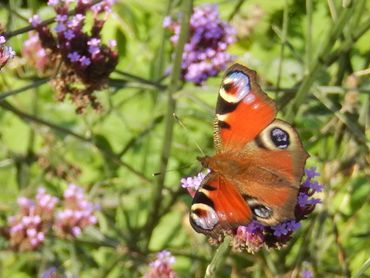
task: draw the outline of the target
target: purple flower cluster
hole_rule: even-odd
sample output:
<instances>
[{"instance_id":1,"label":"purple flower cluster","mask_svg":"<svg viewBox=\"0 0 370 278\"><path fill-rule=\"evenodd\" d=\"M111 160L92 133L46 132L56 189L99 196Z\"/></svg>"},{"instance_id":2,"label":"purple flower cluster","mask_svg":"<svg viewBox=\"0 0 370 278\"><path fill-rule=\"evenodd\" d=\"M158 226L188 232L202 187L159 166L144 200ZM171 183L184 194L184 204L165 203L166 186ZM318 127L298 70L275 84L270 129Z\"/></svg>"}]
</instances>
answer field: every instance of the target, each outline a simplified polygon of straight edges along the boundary
<instances>
[{"instance_id":1,"label":"purple flower cluster","mask_svg":"<svg viewBox=\"0 0 370 278\"><path fill-rule=\"evenodd\" d=\"M101 40L101 30L111 11L114 0L106 0L94 5L92 0L63 1L61 0L51 0L47 3L53 7L56 13L55 21L56 25L54 29L55 33L51 31L47 25L43 24L39 16L35 14L30 20L30 22L37 32L43 48L50 50L52 56L57 60L61 58L63 62L58 79L53 83L59 93L58 99L63 100L68 93L78 107L76 112L82 112L85 107L90 103L94 108L98 109L100 105L92 94L96 90L102 88L106 83L108 77L118 63L118 54L115 48L115 43L104 44ZM88 11L91 11L93 15L93 22L89 32L85 32L86 26L85 22ZM74 15L69 15L70 9L74 9ZM81 83L84 88L80 88Z\"/></svg>"},{"instance_id":2,"label":"purple flower cluster","mask_svg":"<svg viewBox=\"0 0 370 278\"><path fill-rule=\"evenodd\" d=\"M10 227L9 229L10 243L13 248L20 251L33 250L37 249L44 241L46 232L50 226L58 199L55 197L46 193L45 189L39 187L35 202L29 199L22 197L18 199L18 203L20 210L18 214L9 218L8 221Z\"/></svg>"},{"instance_id":3,"label":"purple flower cluster","mask_svg":"<svg viewBox=\"0 0 370 278\"><path fill-rule=\"evenodd\" d=\"M299 191L297 198L297 204L295 210L295 219L285 221L274 226L265 226L255 221L252 222L245 226L240 226L234 231L233 246L235 250L245 250L251 253L257 252L261 248L265 246L273 248L277 248L285 245L290 240L293 233L301 226L300 221L306 218L314 209L316 205L322 201L320 199L312 197L314 194L323 190L323 185L320 184L314 179L320 175L316 172L316 168L305 169L305 179L301 185ZM199 187L205 175L201 173L194 177L182 178L181 183L182 187L193 190L195 192ZM191 194L193 198L195 193Z\"/></svg>"},{"instance_id":4,"label":"purple flower cluster","mask_svg":"<svg viewBox=\"0 0 370 278\"><path fill-rule=\"evenodd\" d=\"M64 209L57 214L55 223L54 227L56 231L59 235L76 237L80 235L83 229L88 226L96 224L97 220L94 214L96 209L93 203L87 201L83 189L71 183L64 193Z\"/></svg>"},{"instance_id":5,"label":"purple flower cluster","mask_svg":"<svg viewBox=\"0 0 370 278\"><path fill-rule=\"evenodd\" d=\"M41 246L45 239L46 235L50 230L53 227L57 234L64 237L69 235L75 237L81 234L82 230L88 226L96 223L96 218L94 214L95 208L92 203L88 202L85 198L83 189L75 185L69 185L64 194L64 201L62 205L61 211L56 214L56 206L58 202L58 198L47 193L44 188L39 188L34 201L24 197L18 198L18 204L20 208L18 214L10 217L8 221L9 227L9 236L10 244L14 250L24 251L35 250Z\"/></svg>"},{"instance_id":6,"label":"purple flower cluster","mask_svg":"<svg viewBox=\"0 0 370 278\"><path fill-rule=\"evenodd\" d=\"M11 48L13 47L7 46L5 45L6 41L6 39L4 36L0 35L0 70L7 64L10 59L14 58L15 55L15 51Z\"/></svg>"},{"instance_id":7,"label":"purple flower cluster","mask_svg":"<svg viewBox=\"0 0 370 278\"><path fill-rule=\"evenodd\" d=\"M226 68L228 63L232 61L232 56L226 52L229 45L235 41L235 31L230 25L220 19L217 5L203 5L195 8L190 20L190 30L188 42L185 44L183 56L182 69L182 75L184 80L200 85L207 79L212 76L216 76L218 73ZM178 41L180 33L180 25L179 20L173 20L167 16L163 23L164 27L172 31L171 41L175 46Z\"/></svg>"},{"instance_id":8,"label":"purple flower cluster","mask_svg":"<svg viewBox=\"0 0 370 278\"><path fill-rule=\"evenodd\" d=\"M22 56L26 58L30 64L32 64L38 71L43 72L45 71L48 65L48 57L46 49L42 47L41 42L38 35L36 33L32 32L29 35L29 39L24 42L23 45L22 52Z\"/></svg>"},{"instance_id":9,"label":"purple flower cluster","mask_svg":"<svg viewBox=\"0 0 370 278\"><path fill-rule=\"evenodd\" d=\"M205 177L210 171L208 168L205 172L199 172L197 176L191 177L182 178L180 182L182 187L187 189L189 193L193 198L195 194Z\"/></svg>"},{"instance_id":10,"label":"purple flower cluster","mask_svg":"<svg viewBox=\"0 0 370 278\"><path fill-rule=\"evenodd\" d=\"M176 274L171 267L175 262L175 257L173 257L169 251L165 250L161 251L162 252L157 253L157 259L150 263L150 268L148 272L144 275L144 278L175 278Z\"/></svg>"}]
</instances>

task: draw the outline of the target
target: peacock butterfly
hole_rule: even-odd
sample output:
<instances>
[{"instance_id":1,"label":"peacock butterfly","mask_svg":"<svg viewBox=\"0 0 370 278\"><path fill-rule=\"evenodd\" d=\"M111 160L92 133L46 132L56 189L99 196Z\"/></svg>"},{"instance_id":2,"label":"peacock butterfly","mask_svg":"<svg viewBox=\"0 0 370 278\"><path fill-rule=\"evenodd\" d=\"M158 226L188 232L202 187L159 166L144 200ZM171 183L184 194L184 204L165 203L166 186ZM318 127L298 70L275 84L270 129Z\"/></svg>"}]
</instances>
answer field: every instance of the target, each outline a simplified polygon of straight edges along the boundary
<instances>
[{"instance_id":1,"label":"peacock butterfly","mask_svg":"<svg viewBox=\"0 0 370 278\"><path fill-rule=\"evenodd\" d=\"M198 158L203 167L210 169L209 173L204 179L193 199L190 214L190 223L196 231L216 238L220 232L234 229L241 225L246 225L254 219L259 222L266 225L275 225L287 219L294 219L294 214L300 181L304 173L304 167L308 154L304 149L296 130L288 123L275 118L277 113L275 104L262 90L256 80L256 72L249 69L239 64L235 64L227 70L219 91L214 124L214 143L216 150L215 156Z\"/></svg>"}]
</instances>

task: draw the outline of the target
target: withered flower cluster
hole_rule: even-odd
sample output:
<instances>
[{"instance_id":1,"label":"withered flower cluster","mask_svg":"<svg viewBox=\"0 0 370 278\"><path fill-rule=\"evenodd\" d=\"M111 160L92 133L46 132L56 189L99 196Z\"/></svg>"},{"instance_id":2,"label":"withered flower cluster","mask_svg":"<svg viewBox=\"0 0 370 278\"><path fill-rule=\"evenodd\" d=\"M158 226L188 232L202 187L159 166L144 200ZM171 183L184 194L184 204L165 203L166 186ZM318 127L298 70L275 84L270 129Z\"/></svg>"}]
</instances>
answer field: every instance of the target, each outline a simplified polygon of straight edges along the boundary
<instances>
[{"instance_id":1,"label":"withered flower cluster","mask_svg":"<svg viewBox=\"0 0 370 278\"><path fill-rule=\"evenodd\" d=\"M68 94L72 101L76 104L78 113L83 112L87 105L91 104L94 109L98 109L102 107L93 94L93 92L102 88L107 84L108 77L117 65L118 59L118 54L115 48L116 42L112 40L108 44L104 44L101 40L101 31L111 11L111 7L114 1L110 0L105 0L95 4L90 0L66 1L68 0L49 0L48 5L52 6L56 13L55 21L56 25L53 32L47 24L43 23L38 15L34 15L30 20L30 22L37 32L42 47L46 50L50 63L56 66L58 71L54 80L53 84L57 92L57 96L58 100L63 101ZM93 21L90 27L86 22L86 16L91 10Z\"/></svg>"}]
</instances>

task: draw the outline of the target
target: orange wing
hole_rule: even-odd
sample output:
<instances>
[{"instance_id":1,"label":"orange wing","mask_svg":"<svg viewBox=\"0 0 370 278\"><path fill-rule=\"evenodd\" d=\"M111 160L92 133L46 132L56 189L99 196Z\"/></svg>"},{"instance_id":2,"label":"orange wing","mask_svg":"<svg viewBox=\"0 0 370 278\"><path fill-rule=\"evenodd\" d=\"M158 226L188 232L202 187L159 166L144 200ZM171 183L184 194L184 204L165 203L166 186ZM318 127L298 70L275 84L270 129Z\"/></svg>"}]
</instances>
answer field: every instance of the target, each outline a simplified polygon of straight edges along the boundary
<instances>
[{"instance_id":1,"label":"orange wing","mask_svg":"<svg viewBox=\"0 0 370 278\"><path fill-rule=\"evenodd\" d=\"M237 227L240 225L244 225L250 222L252 218L252 212L234 185L226 180L221 176L211 172L204 180L200 188L197 192L193 199L190 216L190 223L196 231L215 237L217 237L219 230L229 230Z\"/></svg>"},{"instance_id":2,"label":"orange wing","mask_svg":"<svg viewBox=\"0 0 370 278\"><path fill-rule=\"evenodd\" d=\"M228 69L222 82L219 93L216 109L215 136L215 144L218 151L222 149L238 149L242 147L247 143L253 140L261 131L273 121L276 115L276 108L274 103L260 88L256 81L256 73L253 71L239 64L236 64Z\"/></svg>"}]
</instances>

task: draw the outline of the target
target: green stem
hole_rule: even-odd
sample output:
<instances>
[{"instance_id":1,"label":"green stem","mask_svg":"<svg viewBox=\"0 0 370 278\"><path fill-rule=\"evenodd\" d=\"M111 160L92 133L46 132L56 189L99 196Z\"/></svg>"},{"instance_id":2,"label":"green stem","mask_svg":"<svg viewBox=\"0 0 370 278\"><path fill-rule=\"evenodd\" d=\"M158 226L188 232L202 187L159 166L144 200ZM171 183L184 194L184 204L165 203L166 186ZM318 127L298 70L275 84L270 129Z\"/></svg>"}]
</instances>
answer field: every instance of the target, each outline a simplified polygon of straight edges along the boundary
<instances>
[{"instance_id":1,"label":"green stem","mask_svg":"<svg viewBox=\"0 0 370 278\"><path fill-rule=\"evenodd\" d=\"M323 67L325 63L325 58L328 54L341 34L346 24L350 20L354 7L349 8L344 8L342 9L337 21L333 23L333 27L330 31L323 44L323 46L319 54L314 62L312 67L309 72L305 77L295 97L293 103L292 101L288 107L287 118L291 120L294 116L300 104L302 104L306 96L317 77Z\"/></svg>"},{"instance_id":2,"label":"green stem","mask_svg":"<svg viewBox=\"0 0 370 278\"><path fill-rule=\"evenodd\" d=\"M352 277L353 278L358 278L362 277L363 273L364 275L366 271L370 266L370 258L366 260L366 261L361 267Z\"/></svg>"},{"instance_id":3,"label":"green stem","mask_svg":"<svg viewBox=\"0 0 370 278\"><path fill-rule=\"evenodd\" d=\"M26 122L30 121L38 124L43 125L60 132L71 136L79 140L84 142L89 143L103 154L113 161L115 163L119 165L124 167L141 179L144 183L149 183L153 182L142 173L136 170L130 165L120 159L116 154L109 150L103 148L94 142L91 138L87 138L68 129L35 116L24 112L19 110L13 106L5 100L0 103L0 107L13 113L21 119Z\"/></svg>"},{"instance_id":4,"label":"green stem","mask_svg":"<svg viewBox=\"0 0 370 278\"><path fill-rule=\"evenodd\" d=\"M206 272L204 278L208 278L219 277L216 275L221 266L223 265L226 258L231 248L230 244L232 239L230 236L226 236L222 244L218 247L212 260L208 266L207 267Z\"/></svg>"},{"instance_id":5,"label":"green stem","mask_svg":"<svg viewBox=\"0 0 370 278\"><path fill-rule=\"evenodd\" d=\"M1 94L0 95L0 102L7 98L8 97L24 92L30 89L38 87L45 83L46 83L51 79L49 78L43 78L23 87L18 89L8 91Z\"/></svg>"},{"instance_id":6,"label":"green stem","mask_svg":"<svg viewBox=\"0 0 370 278\"><path fill-rule=\"evenodd\" d=\"M166 123L161 155L159 163L159 172L162 173L158 177L154 191L154 199L145 231L147 238L147 248L149 244L151 235L155 226L158 221L158 216L160 213L160 209L162 198L162 191L164 187L165 177L171 150L173 131L175 121L173 115L176 110L176 101L173 95L179 89L181 76L182 64L182 56L184 47L188 37L190 17L192 13L192 8L193 0L184 0L182 9L183 13L181 25L181 33L175 51L175 55L172 73L170 83L167 92L167 104Z\"/></svg>"},{"instance_id":7,"label":"green stem","mask_svg":"<svg viewBox=\"0 0 370 278\"><path fill-rule=\"evenodd\" d=\"M313 5L312 0L306 0L306 12L307 16L306 33L306 40L305 44L306 48L305 49L306 55L306 59L305 64L306 62L306 67L305 67L308 72L311 67L311 65L313 54L312 56L313 51L312 46L312 23L313 9Z\"/></svg>"},{"instance_id":8,"label":"green stem","mask_svg":"<svg viewBox=\"0 0 370 278\"><path fill-rule=\"evenodd\" d=\"M285 2L285 6L283 16L282 32L282 36L281 38L282 42L280 51L280 55L278 69L278 74L277 79L276 86L278 90L276 93L275 97L277 97L277 94L279 91L281 80L283 63L284 59L285 45L286 45L288 30L288 22L289 6L286 0Z\"/></svg>"}]
</instances>

